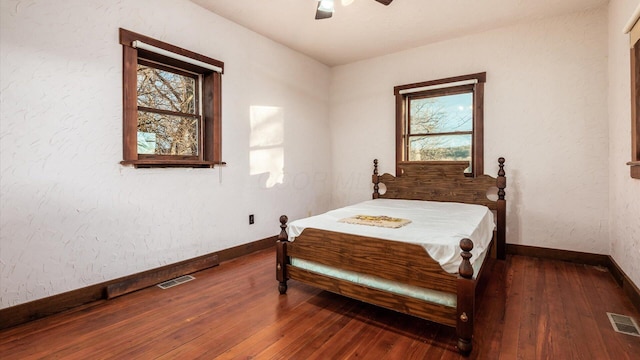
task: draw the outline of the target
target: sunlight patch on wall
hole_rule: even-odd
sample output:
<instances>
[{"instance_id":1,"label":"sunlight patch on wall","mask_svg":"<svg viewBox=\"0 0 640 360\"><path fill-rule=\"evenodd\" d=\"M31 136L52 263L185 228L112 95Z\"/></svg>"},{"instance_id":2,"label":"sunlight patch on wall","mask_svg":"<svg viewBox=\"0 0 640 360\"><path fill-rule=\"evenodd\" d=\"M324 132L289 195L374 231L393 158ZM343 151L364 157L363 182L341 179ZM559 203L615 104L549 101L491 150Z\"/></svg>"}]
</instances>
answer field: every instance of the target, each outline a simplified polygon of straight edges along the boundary
<instances>
[{"instance_id":1,"label":"sunlight patch on wall","mask_svg":"<svg viewBox=\"0 0 640 360\"><path fill-rule=\"evenodd\" d=\"M283 108L270 106L250 106L250 175L268 174L265 185L268 189L278 184L282 184L284 177L284 113Z\"/></svg>"}]
</instances>

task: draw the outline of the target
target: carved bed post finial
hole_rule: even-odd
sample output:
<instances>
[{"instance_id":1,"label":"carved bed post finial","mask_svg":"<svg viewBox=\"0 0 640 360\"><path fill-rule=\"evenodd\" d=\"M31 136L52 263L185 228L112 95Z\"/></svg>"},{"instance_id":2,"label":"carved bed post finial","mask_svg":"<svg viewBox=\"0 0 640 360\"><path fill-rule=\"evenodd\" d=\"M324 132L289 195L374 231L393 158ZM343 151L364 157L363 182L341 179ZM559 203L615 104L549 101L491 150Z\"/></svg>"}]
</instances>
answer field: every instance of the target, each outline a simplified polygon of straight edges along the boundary
<instances>
[{"instance_id":1,"label":"carved bed post finial","mask_svg":"<svg viewBox=\"0 0 640 360\"><path fill-rule=\"evenodd\" d=\"M499 200L504 200L505 198L505 193L504 189L506 188L506 180L504 168L505 159L501 156L498 160L499 164L499 168L497 181L498 193Z\"/></svg>"},{"instance_id":2,"label":"carved bed post finial","mask_svg":"<svg viewBox=\"0 0 640 360\"><path fill-rule=\"evenodd\" d=\"M374 185L373 199L375 199L379 198L379 185L378 166L378 159L373 159L374 169L372 177L372 181Z\"/></svg>"},{"instance_id":3,"label":"carved bed post finial","mask_svg":"<svg viewBox=\"0 0 640 360\"><path fill-rule=\"evenodd\" d=\"M279 220L281 224L280 225L281 230L279 235L278 238L279 241L288 241L288 235L286 231L288 219L289 218L285 215L281 215L283 216L280 216Z\"/></svg>"},{"instance_id":4,"label":"carved bed post finial","mask_svg":"<svg viewBox=\"0 0 640 360\"><path fill-rule=\"evenodd\" d=\"M461 277L469 279L472 278L474 271L472 266L469 260L472 256L470 252L474 246L473 241L467 238L465 238L460 241L460 247L462 251L461 253L462 261L459 267L459 274Z\"/></svg>"},{"instance_id":5,"label":"carved bed post finial","mask_svg":"<svg viewBox=\"0 0 640 360\"><path fill-rule=\"evenodd\" d=\"M285 214L279 217L281 231L277 239L277 250L276 277L279 283L278 288L280 294L285 294L287 290L287 276L286 272L287 256L287 251L288 235L286 231L288 218Z\"/></svg>"}]
</instances>

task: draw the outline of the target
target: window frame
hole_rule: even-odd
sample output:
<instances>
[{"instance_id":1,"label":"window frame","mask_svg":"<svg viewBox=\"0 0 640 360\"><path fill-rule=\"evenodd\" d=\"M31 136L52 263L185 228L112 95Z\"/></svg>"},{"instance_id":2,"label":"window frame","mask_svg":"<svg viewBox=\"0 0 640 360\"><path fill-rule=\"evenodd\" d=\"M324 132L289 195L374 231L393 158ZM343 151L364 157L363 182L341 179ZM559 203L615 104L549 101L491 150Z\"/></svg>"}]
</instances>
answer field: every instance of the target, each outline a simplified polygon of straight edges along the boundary
<instances>
[{"instance_id":1,"label":"window frame","mask_svg":"<svg viewBox=\"0 0 640 360\"><path fill-rule=\"evenodd\" d=\"M631 69L630 73L631 91L631 129L632 161L629 162L630 168L630 176L635 179L640 179L640 38L631 46L630 53L630 57Z\"/></svg>"},{"instance_id":2,"label":"window frame","mask_svg":"<svg viewBox=\"0 0 640 360\"><path fill-rule=\"evenodd\" d=\"M395 86L394 91L396 106L396 174L401 175L400 165L404 162L409 162L407 153L408 139L407 128L408 130L409 102L411 98L420 98L442 96L471 92L473 99L473 121L471 155L471 162L472 168L471 172L464 175L472 177L484 174L483 162L484 154L483 137L484 129L483 120L484 84L486 80L486 72L478 73L434 80ZM426 162L445 163L451 161L428 161ZM467 81L476 81L468 85ZM419 90L428 87L432 89Z\"/></svg>"},{"instance_id":3,"label":"window frame","mask_svg":"<svg viewBox=\"0 0 640 360\"><path fill-rule=\"evenodd\" d=\"M124 165L132 165L137 168L142 167L196 167L212 168L217 164L224 164L221 159L221 79L225 63L143 35L132 32L121 28L119 33L120 37L120 43L123 47L123 159L120 163ZM173 71L182 71L187 73L198 74L199 80L200 104L198 138L198 155L170 155L138 154L137 143L138 109L137 98L137 67L140 59L144 62L150 62ZM190 58L220 68L219 72L132 46L136 40L176 54Z\"/></svg>"}]
</instances>

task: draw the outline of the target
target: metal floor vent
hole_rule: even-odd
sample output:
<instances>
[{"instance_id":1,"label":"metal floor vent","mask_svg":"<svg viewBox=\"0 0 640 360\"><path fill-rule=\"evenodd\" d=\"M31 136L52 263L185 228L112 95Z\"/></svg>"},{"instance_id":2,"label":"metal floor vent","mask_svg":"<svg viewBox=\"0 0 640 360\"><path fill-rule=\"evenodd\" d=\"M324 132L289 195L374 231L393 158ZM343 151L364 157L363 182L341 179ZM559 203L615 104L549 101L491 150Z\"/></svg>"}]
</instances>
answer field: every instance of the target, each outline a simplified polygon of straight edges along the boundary
<instances>
[{"instance_id":1,"label":"metal floor vent","mask_svg":"<svg viewBox=\"0 0 640 360\"><path fill-rule=\"evenodd\" d=\"M195 279L196 278L190 275L185 275L158 284L157 286L163 289L167 289L184 283Z\"/></svg>"},{"instance_id":2,"label":"metal floor vent","mask_svg":"<svg viewBox=\"0 0 640 360\"><path fill-rule=\"evenodd\" d=\"M632 317L607 312L607 315L615 331L617 332L640 337L640 329L635 321Z\"/></svg>"}]
</instances>

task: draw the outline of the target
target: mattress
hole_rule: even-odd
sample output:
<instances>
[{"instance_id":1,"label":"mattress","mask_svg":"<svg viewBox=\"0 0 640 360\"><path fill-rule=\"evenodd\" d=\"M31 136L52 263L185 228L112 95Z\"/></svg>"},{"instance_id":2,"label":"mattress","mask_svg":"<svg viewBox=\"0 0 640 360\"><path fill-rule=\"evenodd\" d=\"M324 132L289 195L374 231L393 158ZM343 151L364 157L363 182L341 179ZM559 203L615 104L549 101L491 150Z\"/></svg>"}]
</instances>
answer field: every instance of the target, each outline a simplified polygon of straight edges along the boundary
<instances>
[{"instance_id":1,"label":"mattress","mask_svg":"<svg viewBox=\"0 0 640 360\"><path fill-rule=\"evenodd\" d=\"M312 228L394 241L398 241L421 245L433 259L439 263L444 270L450 273L457 273L461 260L459 243L462 238L470 238L474 244L471 261L472 265L481 261L482 256L489 246L495 226L492 212L485 206L459 203L410 200L385 199L374 199L330 211L323 214L294 221L288 225L289 241L293 241L307 228ZM398 228L390 228L342 222L340 221L357 215L382 216L410 220L408 224Z\"/></svg>"}]
</instances>

